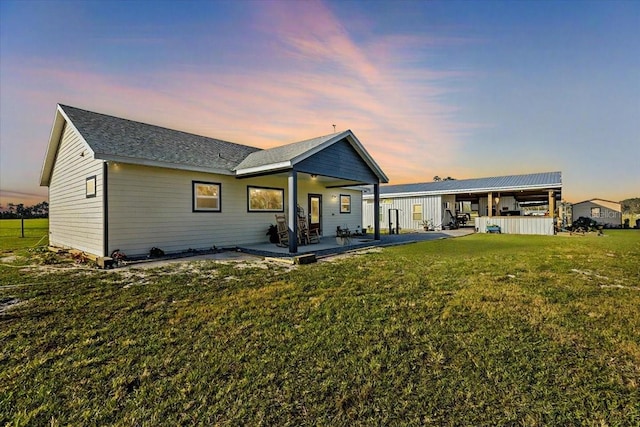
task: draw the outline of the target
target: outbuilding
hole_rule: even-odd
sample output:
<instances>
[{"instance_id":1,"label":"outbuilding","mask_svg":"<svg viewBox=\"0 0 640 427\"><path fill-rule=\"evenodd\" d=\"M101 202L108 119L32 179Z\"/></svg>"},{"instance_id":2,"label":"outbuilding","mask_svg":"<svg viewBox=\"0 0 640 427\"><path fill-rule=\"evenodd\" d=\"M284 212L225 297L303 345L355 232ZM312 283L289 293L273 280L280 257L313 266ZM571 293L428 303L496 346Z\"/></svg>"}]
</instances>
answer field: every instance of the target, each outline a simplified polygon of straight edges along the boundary
<instances>
[{"instance_id":1,"label":"outbuilding","mask_svg":"<svg viewBox=\"0 0 640 427\"><path fill-rule=\"evenodd\" d=\"M595 199L586 200L572 205L572 221L574 221L581 217L589 218L607 227L621 227L622 223L622 208L621 203L602 199L594 198Z\"/></svg>"},{"instance_id":2,"label":"outbuilding","mask_svg":"<svg viewBox=\"0 0 640 427\"><path fill-rule=\"evenodd\" d=\"M77 249L98 256L108 256L117 249L129 255L147 254L153 246L168 252L235 246L265 241L267 228L274 223L274 214L286 214L290 236L296 236L298 215L303 211L308 217L308 226L326 235L332 235L338 226L355 229L362 224L362 192L357 188L362 185L373 186L376 195L380 184L388 182L388 178L353 133L349 130L265 150L102 114L58 104L41 175L41 185L49 187L50 220L49 225L49 241L52 246ZM289 238L289 253L298 252L297 238ZM373 237L379 240L379 230L376 226Z\"/></svg>"},{"instance_id":3,"label":"outbuilding","mask_svg":"<svg viewBox=\"0 0 640 427\"><path fill-rule=\"evenodd\" d=\"M380 188L380 205L376 207L373 194L365 194L363 198L363 221L366 226L387 228L392 232L396 232L400 229L421 229L425 227L437 230L461 225L474 226L478 232L487 232L489 226L497 226L502 233L554 235L556 220L558 216L556 207L562 196L562 179L561 172L538 173L470 179L394 185L385 185ZM378 208L379 223L373 218Z\"/></svg>"}]
</instances>

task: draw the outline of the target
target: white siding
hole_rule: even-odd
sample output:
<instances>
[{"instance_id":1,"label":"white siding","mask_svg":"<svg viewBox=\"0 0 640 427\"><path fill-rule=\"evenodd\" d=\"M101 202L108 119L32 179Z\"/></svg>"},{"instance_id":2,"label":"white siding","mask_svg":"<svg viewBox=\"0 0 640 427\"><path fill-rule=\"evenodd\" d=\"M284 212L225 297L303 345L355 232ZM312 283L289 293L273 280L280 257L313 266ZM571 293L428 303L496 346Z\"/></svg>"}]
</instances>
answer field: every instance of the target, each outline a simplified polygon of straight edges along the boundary
<instances>
[{"instance_id":1,"label":"white siding","mask_svg":"<svg viewBox=\"0 0 640 427\"><path fill-rule=\"evenodd\" d=\"M440 227L442 222L441 201L441 196L426 196L422 197L388 198L381 197L381 202L380 229L389 229L389 209L399 209L399 224L401 229L406 229L415 230L423 228L422 221L425 220L431 220L435 227ZM364 225L373 227L374 215L374 206L373 199L366 199L363 204L363 221ZM422 220L417 220L413 220L413 205L418 204L422 206ZM394 211L392 221L395 222L395 213ZM396 227L394 223L393 227Z\"/></svg>"},{"instance_id":2,"label":"white siding","mask_svg":"<svg viewBox=\"0 0 640 427\"><path fill-rule=\"evenodd\" d=\"M501 232L505 234L521 234L544 235L554 235L554 219L551 217L519 217L517 216L491 217L484 216L475 218L475 222L476 232L485 233L487 225L497 225L501 227Z\"/></svg>"},{"instance_id":3,"label":"white siding","mask_svg":"<svg viewBox=\"0 0 640 427\"><path fill-rule=\"evenodd\" d=\"M109 167L109 250L119 249L129 255L145 254L154 246L170 252L192 249L205 249L213 247L233 247L239 245L268 241L267 230L270 224L275 224L275 212L247 212L247 186L258 186L285 189L285 215L288 211L286 204L288 199L287 178L270 176L256 178L238 179L232 176L216 175L159 168L111 163ZM338 225L355 229L362 217L360 191L340 189L327 189L317 183L299 176L298 185L298 203L308 214L307 197L309 193L323 194L323 235L333 235ZM193 180L221 183L221 212L192 212L192 184ZM352 194L352 213L348 214L339 214L339 194ZM330 196L337 195L335 200Z\"/></svg>"},{"instance_id":4,"label":"white siding","mask_svg":"<svg viewBox=\"0 0 640 427\"><path fill-rule=\"evenodd\" d=\"M71 126L66 126L58 151L49 186L50 217L49 222L50 244L54 246L77 249L99 256L103 256L103 186L102 161L94 159L88 147ZM86 198L86 178L96 175L96 197Z\"/></svg>"},{"instance_id":5,"label":"white siding","mask_svg":"<svg viewBox=\"0 0 640 427\"><path fill-rule=\"evenodd\" d=\"M620 226L622 223L622 216L620 210L616 210L606 206L604 202L602 204L592 201L586 201L580 203L574 204L572 208L572 220L574 221L581 217L587 217L601 224L606 224L614 226ZM600 216L592 216L591 208L597 208L600 207Z\"/></svg>"}]
</instances>

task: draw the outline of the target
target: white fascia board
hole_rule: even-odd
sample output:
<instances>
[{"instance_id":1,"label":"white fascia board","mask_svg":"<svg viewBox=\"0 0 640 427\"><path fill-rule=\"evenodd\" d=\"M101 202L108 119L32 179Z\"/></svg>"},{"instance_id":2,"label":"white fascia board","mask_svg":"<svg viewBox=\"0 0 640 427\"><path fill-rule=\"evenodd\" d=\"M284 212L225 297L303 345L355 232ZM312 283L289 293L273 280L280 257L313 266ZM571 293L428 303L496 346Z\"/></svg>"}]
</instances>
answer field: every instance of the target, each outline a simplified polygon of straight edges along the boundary
<instances>
[{"instance_id":1,"label":"white fascia board","mask_svg":"<svg viewBox=\"0 0 640 427\"><path fill-rule=\"evenodd\" d=\"M395 198L408 197L431 196L471 193L471 194L482 193L506 191L529 190L538 190L562 188L562 184L559 183L541 186L537 185L488 188L476 189L462 189L446 191L441 190L439 191L415 192L395 193L381 193L379 198ZM366 195L365 198L369 198L374 197L371 195Z\"/></svg>"},{"instance_id":2,"label":"white fascia board","mask_svg":"<svg viewBox=\"0 0 640 427\"><path fill-rule=\"evenodd\" d=\"M380 167L370 155L354 134L350 130L348 131L352 145L356 150L364 159L371 169L377 172L378 176L383 183L388 183L389 179Z\"/></svg>"},{"instance_id":3,"label":"white fascia board","mask_svg":"<svg viewBox=\"0 0 640 427\"><path fill-rule=\"evenodd\" d=\"M56 159L58 150L63 137L63 132L65 125L70 126L75 133L79 136L82 142L91 154L95 156L94 152L81 134L66 114L60 105L58 103L50 135L44 162L41 170L40 181L40 186L48 186L50 183L51 176Z\"/></svg>"},{"instance_id":4,"label":"white fascia board","mask_svg":"<svg viewBox=\"0 0 640 427\"><path fill-rule=\"evenodd\" d=\"M387 176L384 173L379 166L368 153L364 147L350 129L335 135L323 143L307 151L291 160L291 164L293 165L323 150L341 139L346 137L349 142L368 165L376 174L380 178L383 183L387 183L389 181Z\"/></svg>"},{"instance_id":5,"label":"white fascia board","mask_svg":"<svg viewBox=\"0 0 640 427\"><path fill-rule=\"evenodd\" d=\"M271 164L248 168L243 169L239 169L235 171L235 175L238 176L257 174L274 171L278 171L284 169L288 169L292 167L292 161L285 161L283 162L275 163Z\"/></svg>"},{"instance_id":6,"label":"white fascia board","mask_svg":"<svg viewBox=\"0 0 640 427\"><path fill-rule=\"evenodd\" d=\"M234 175L233 172L225 169L211 168L201 167L167 162L163 162L145 159L135 158L129 157L97 153L93 156L96 159L126 164L146 166L157 167L171 169L188 171L209 173L223 175Z\"/></svg>"}]
</instances>

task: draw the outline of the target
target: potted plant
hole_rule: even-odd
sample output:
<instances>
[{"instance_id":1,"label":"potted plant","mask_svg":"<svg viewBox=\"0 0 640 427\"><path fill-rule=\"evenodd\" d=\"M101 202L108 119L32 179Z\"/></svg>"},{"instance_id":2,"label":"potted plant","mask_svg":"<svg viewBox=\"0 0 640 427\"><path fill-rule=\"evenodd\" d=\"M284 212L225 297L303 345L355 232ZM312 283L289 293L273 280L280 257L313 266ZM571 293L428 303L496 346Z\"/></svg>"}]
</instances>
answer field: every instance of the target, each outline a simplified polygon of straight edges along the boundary
<instances>
[{"instance_id":1,"label":"potted plant","mask_svg":"<svg viewBox=\"0 0 640 427\"><path fill-rule=\"evenodd\" d=\"M431 220L424 220L423 219L422 224L424 231L434 231L433 221Z\"/></svg>"}]
</instances>

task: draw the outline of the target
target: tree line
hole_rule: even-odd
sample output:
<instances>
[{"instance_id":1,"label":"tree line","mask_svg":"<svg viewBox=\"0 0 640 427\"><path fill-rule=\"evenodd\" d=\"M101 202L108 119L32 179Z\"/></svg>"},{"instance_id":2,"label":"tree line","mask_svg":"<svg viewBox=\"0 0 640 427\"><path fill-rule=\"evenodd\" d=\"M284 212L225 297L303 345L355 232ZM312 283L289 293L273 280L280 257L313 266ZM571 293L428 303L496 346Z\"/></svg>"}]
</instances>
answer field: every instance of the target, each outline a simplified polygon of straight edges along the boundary
<instances>
[{"instance_id":1,"label":"tree line","mask_svg":"<svg viewBox=\"0 0 640 427\"><path fill-rule=\"evenodd\" d=\"M46 200L42 202L31 206L26 206L20 202L20 204L8 203L6 207L0 207L0 218L5 219L28 218L47 218L49 214L49 204Z\"/></svg>"},{"instance_id":2,"label":"tree line","mask_svg":"<svg viewBox=\"0 0 640 427\"><path fill-rule=\"evenodd\" d=\"M622 209L622 213L625 214L640 214L640 198L630 198L621 201Z\"/></svg>"}]
</instances>

